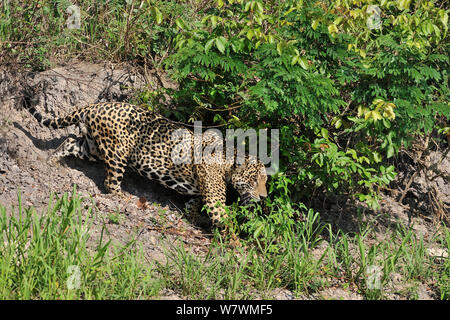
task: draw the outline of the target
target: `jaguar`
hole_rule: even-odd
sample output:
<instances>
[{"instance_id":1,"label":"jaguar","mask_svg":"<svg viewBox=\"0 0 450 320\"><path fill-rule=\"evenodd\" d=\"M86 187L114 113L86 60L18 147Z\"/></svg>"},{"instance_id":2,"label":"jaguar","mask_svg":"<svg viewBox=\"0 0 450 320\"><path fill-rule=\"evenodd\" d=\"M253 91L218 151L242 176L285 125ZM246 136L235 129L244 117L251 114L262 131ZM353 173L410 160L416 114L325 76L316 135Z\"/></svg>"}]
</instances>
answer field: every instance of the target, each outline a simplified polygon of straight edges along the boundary
<instances>
[{"instance_id":1,"label":"jaguar","mask_svg":"<svg viewBox=\"0 0 450 320\"><path fill-rule=\"evenodd\" d=\"M32 106L27 107L28 111L44 126L55 129L76 125L81 125L81 137L68 137L47 159L50 164L58 165L60 159L67 156L73 156L92 161L103 160L106 167L106 175L104 186L107 192L122 195L121 185L126 167L130 167L143 176L153 180L184 195L192 195L192 199L186 203L187 210L194 219L199 216L203 203L213 225L222 229L226 218L225 207L227 185L231 184L239 194L244 203L254 200L258 201L267 195L266 185L267 175L263 163L254 156L245 155L242 161L237 161L236 148L232 151L232 162L228 156L226 149L217 151L214 144L223 145L222 141L210 134L203 134L200 144L196 144L194 132L185 125L168 119L156 112L140 106L119 102L107 102L88 105L75 110L64 116L55 118L45 117ZM201 156L199 161L191 161L197 156L195 152L207 149L212 150L208 156Z\"/></svg>"}]
</instances>

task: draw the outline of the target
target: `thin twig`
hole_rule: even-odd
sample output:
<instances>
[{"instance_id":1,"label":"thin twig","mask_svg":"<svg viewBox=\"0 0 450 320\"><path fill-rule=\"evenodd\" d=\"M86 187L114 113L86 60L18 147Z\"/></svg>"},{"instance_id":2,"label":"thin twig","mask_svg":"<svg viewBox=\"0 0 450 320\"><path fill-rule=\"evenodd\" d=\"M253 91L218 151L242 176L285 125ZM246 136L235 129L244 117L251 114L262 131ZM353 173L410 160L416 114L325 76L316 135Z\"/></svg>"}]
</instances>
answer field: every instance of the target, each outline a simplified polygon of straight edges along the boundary
<instances>
[{"instance_id":1,"label":"thin twig","mask_svg":"<svg viewBox=\"0 0 450 320\"><path fill-rule=\"evenodd\" d=\"M423 169L422 165L421 168L419 170L415 171L407 183L404 190L403 191L399 200L399 203L402 203L412 183L419 172L423 170ZM419 152L417 158L414 160L418 163L420 163L421 158L424 152L428 147L430 138L430 136L429 134L426 138L424 146Z\"/></svg>"}]
</instances>

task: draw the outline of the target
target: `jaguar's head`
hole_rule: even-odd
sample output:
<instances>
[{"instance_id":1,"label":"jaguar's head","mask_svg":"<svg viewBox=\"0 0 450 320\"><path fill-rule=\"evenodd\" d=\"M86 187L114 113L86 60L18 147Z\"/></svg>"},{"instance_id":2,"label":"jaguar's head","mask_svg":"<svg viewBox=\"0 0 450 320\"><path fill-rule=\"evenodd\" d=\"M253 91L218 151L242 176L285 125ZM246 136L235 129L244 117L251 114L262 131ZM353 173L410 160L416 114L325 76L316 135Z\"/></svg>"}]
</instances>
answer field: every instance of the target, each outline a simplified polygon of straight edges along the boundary
<instances>
[{"instance_id":1,"label":"jaguar's head","mask_svg":"<svg viewBox=\"0 0 450 320\"><path fill-rule=\"evenodd\" d=\"M237 190L241 197L243 204L245 204L254 199L258 201L263 197L267 197L267 193L266 186L267 176L265 168L261 161L251 157L246 157L244 164L236 164L231 174L231 182L234 188Z\"/></svg>"}]
</instances>

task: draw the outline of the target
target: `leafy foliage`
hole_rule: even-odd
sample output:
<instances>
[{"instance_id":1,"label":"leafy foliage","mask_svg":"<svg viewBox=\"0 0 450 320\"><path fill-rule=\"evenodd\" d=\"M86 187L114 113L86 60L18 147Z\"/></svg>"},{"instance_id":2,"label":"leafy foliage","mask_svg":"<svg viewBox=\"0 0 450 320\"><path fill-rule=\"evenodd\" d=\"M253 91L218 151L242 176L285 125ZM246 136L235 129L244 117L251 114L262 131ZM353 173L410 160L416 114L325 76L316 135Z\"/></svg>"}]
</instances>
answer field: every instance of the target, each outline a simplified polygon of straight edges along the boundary
<instances>
[{"instance_id":1,"label":"leafy foliage","mask_svg":"<svg viewBox=\"0 0 450 320\"><path fill-rule=\"evenodd\" d=\"M255 1L219 1L216 7L205 13L201 22L189 25L185 23L176 39L176 51L166 62L175 79L180 83L180 90L174 93L178 105L184 106L186 114L236 127L275 127L281 130L280 150L282 155L282 168L293 180L294 200L303 200L322 192L352 194L376 207L378 187L386 185L395 178L394 168L385 161L394 156L401 146L409 144L414 134L431 130L439 117L448 115L447 90L439 82L447 77L447 61L442 54L442 48L429 46L435 52L426 56L409 43L398 41L402 34L396 29L375 37L360 25L358 32L339 32L338 28L344 28L337 3L322 1L319 6L300 1L291 1L279 4Z\"/></svg>"}]
</instances>

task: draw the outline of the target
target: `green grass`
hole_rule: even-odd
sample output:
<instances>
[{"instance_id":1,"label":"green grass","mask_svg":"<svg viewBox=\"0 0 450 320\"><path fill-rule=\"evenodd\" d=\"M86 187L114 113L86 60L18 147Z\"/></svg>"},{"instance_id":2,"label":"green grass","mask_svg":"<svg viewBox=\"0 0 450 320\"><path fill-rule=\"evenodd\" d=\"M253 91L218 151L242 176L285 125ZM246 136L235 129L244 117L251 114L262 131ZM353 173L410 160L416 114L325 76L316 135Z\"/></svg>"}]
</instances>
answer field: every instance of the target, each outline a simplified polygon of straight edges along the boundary
<instances>
[{"instance_id":1,"label":"green grass","mask_svg":"<svg viewBox=\"0 0 450 320\"><path fill-rule=\"evenodd\" d=\"M450 264L448 259L436 259L427 254L427 246L431 244L448 250L450 242L450 230L443 225L428 241L401 225L389 231L389 235L382 240L377 240L373 229L369 224L357 233L333 232L330 225L321 222L318 214L308 210L301 221L292 221L292 226L275 227L264 222L284 219L288 209L282 202L277 202L269 215L259 215L245 207L235 214L256 214L247 222L235 217L243 225L254 223L257 229L264 225L255 238L253 233L241 234L242 248L230 248L228 241L216 233L205 253L195 253L181 241L176 241L164 247L166 259L165 263L145 260L143 250L139 243L133 240L121 245L106 240L106 223L121 223L108 217L98 231L92 222L99 218L93 206L82 205L83 200L74 189L71 195L65 194L59 198L51 195L47 209L38 214L33 208L22 207L20 195L17 207L8 212L5 207L0 206L0 299L158 299L162 289L170 289L182 297L192 299L236 299L273 298L274 289L284 288L301 298L312 294L319 298L323 289L337 287L347 290L351 289L365 299L385 299L396 293L406 299L417 299L420 282L429 287L439 299L449 299ZM380 273L380 288L371 288L368 284L368 266L378 266ZM401 277L401 287L392 287L390 277L395 274ZM95 229L99 236L91 239ZM315 251L321 245L321 251Z\"/></svg>"},{"instance_id":2,"label":"green grass","mask_svg":"<svg viewBox=\"0 0 450 320\"><path fill-rule=\"evenodd\" d=\"M47 211L39 214L32 208L23 208L19 195L19 206L7 214L6 207L0 206L0 299L124 299L156 296L160 285L157 278L153 277L153 267L144 261L142 252L134 248L132 241L123 246L115 246L104 240L104 226L98 240L91 242L90 237L94 212L92 207L84 210L81 204L82 200L74 191L70 197L67 193L55 201L51 195Z\"/></svg>"},{"instance_id":3,"label":"green grass","mask_svg":"<svg viewBox=\"0 0 450 320\"><path fill-rule=\"evenodd\" d=\"M22 2L13 0L0 3L0 61L4 62L19 61L32 70L39 71L47 69L55 62L63 62L73 58L96 61L133 61L149 63L157 67L161 65L161 59L157 58L165 55L167 49L171 47L171 38L175 37L178 31L175 25L175 18L183 17L189 20L191 15L195 15L195 10L182 2L166 2L162 1L157 3L158 8L163 11L164 19L158 24L152 7L155 3L147 2L115 0L105 1L79 0L76 4L80 9L80 29L67 29L67 21L70 15L65 10L74 3L67 0L58 0L54 1L44 0Z\"/></svg>"},{"instance_id":4,"label":"green grass","mask_svg":"<svg viewBox=\"0 0 450 320\"><path fill-rule=\"evenodd\" d=\"M289 204L278 202L267 216L244 208L234 208L235 213L229 212L233 221L240 220L241 226L234 229L241 231L241 240L245 250L241 248L232 250L226 246L226 241L216 235L206 255L196 255L182 246L175 246L167 252L168 263L160 270L167 286L187 297L198 299L219 298L231 299L252 298L272 298L275 288L285 288L291 290L297 297L318 294L324 289L335 286L352 291L365 299L388 299L395 295L408 299L418 299L418 284L422 283L433 292L436 298L449 299L449 259L439 261L427 254L426 247L430 245L437 245L448 251L449 229L443 225L437 232L435 237L426 242L411 229L406 228L400 224L394 229L386 231L387 235L382 239L378 239L374 227L368 223L357 233L333 232L330 224L320 223L320 216L311 210L304 212L304 219L300 221L291 220L291 227L287 226L290 208ZM401 279L399 284L395 284L391 278L395 275ZM244 230L259 230L256 237L252 232L242 232ZM371 276L376 278L378 283L371 283ZM242 215L248 216L248 221L243 220ZM278 227L275 221L284 221ZM377 270L373 275L371 270ZM321 246L322 250L315 250Z\"/></svg>"}]
</instances>

